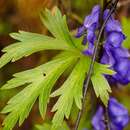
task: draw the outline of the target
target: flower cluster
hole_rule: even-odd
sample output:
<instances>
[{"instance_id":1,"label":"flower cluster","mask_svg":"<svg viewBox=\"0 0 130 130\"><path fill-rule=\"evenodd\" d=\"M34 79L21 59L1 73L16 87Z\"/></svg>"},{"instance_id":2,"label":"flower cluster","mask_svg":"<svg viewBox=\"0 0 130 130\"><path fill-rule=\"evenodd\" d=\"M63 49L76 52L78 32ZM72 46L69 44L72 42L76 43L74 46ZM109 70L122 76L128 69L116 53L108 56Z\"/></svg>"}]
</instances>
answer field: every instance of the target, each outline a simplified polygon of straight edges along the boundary
<instances>
[{"instance_id":1,"label":"flower cluster","mask_svg":"<svg viewBox=\"0 0 130 130\"><path fill-rule=\"evenodd\" d=\"M128 59L130 56L130 55L127 49L123 48L122 43L125 39L126 38L122 31L121 25L117 19L116 21L112 15L107 22L105 27L104 34L105 40L103 46L103 54L100 62L103 64L107 64L111 65L111 70L112 68L115 72L116 70L116 74L112 76L106 76L108 80L112 83L128 84L130 81L130 68L129 70L130 64L130 60ZM77 33L76 37L80 37L83 35L84 35L83 44L89 43L88 44L88 49L83 51L84 54L87 55L91 55L93 54L94 46L94 42L95 42L97 38L95 34L97 30L98 30L100 26L99 22L100 10L100 6L98 5L96 5L93 9L90 15L86 17L84 22L83 26L79 28ZM106 19L108 15L110 10L108 9L105 9L103 18L105 20Z\"/></svg>"},{"instance_id":2,"label":"flower cluster","mask_svg":"<svg viewBox=\"0 0 130 130\"><path fill-rule=\"evenodd\" d=\"M125 35L122 33L122 29L120 23L111 16L107 22L105 29L105 39L106 39L104 43L104 48L103 55L101 59L101 63L106 64L112 65L111 66L111 68L116 71L116 74L112 76L113 77L107 76L107 77L110 81L114 83L127 84L130 82L130 68L129 70L130 64L130 60L128 59L130 56L128 50L122 47L122 43L125 39ZM104 20L105 20L109 12L108 8L104 13Z\"/></svg>"},{"instance_id":3,"label":"flower cluster","mask_svg":"<svg viewBox=\"0 0 130 130\"><path fill-rule=\"evenodd\" d=\"M96 39L96 37L95 33L98 28L99 28L99 24L100 10L100 6L98 5L94 7L91 14L86 17L84 22L83 26L78 29L78 32L76 36L78 38L82 36L84 33L85 35L83 41L84 46L88 41L88 49L84 51L84 54L88 55L92 55L94 48L94 43Z\"/></svg>"},{"instance_id":4,"label":"flower cluster","mask_svg":"<svg viewBox=\"0 0 130 130\"><path fill-rule=\"evenodd\" d=\"M116 74L111 76L105 75L109 82L111 83L128 84L130 81L130 61L129 59L130 55L127 49L123 48L122 44L126 37L125 36L122 31L121 25L120 24L118 20L115 20L113 16L110 16L105 26L104 33L104 39L102 56L100 60L100 63L105 64L109 64L112 70L113 69L116 73ZM99 31L100 23L99 25L100 10L100 6L96 5L93 9L90 15L86 17L83 26L79 28L76 37L78 38L84 35L83 44L84 45L88 44L88 48L85 50L83 50L83 54L90 56L93 54L94 48L94 44L97 39L96 35L96 31ZM129 117L127 109L113 98L110 98L108 105L108 112L110 129L113 130L123 130L123 128L127 125L129 121ZM92 120L92 124L94 128L94 130L104 130L106 129L105 122L105 115L104 108L100 105L95 115ZM105 21L108 16L110 10L106 9L103 14L103 20Z\"/></svg>"},{"instance_id":5,"label":"flower cluster","mask_svg":"<svg viewBox=\"0 0 130 130\"><path fill-rule=\"evenodd\" d=\"M113 130L123 130L124 127L128 124L129 120L128 112L127 109L114 98L110 98L108 106L108 114L109 118L108 122L109 120L110 129ZM94 130L104 130L106 129L105 122L105 114L104 110L102 106L99 106L99 107L95 115L92 120L92 124L94 128Z\"/></svg>"}]
</instances>

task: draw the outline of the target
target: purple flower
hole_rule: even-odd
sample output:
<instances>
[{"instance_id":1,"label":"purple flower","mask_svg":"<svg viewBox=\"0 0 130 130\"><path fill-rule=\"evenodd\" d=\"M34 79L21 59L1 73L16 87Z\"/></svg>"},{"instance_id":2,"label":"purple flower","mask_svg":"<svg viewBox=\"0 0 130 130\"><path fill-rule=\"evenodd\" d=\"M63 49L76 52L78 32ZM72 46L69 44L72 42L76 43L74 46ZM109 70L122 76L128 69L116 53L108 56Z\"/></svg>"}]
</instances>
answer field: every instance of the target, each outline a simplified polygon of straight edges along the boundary
<instances>
[{"instance_id":1,"label":"purple flower","mask_svg":"<svg viewBox=\"0 0 130 130\"><path fill-rule=\"evenodd\" d=\"M123 42L126 38L122 31L121 25L119 21L114 19L114 18L112 15L108 20L105 26L104 33L104 38L105 38L103 47L102 51L103 50L102 54L103 54L101 58L100 63L105 64L109 64L114 71L116 71L116 74L112 76L110 76L106 75L107 78L109 82L113 83L128 84L130 81L130 62L128 58L130 57L130 55L127 49L123 48L122 45ZM97 38L95 33L99 28L100 24L99 26L100 5L96 5L92 10L91 14L86 17L84 22L83 26L79 28L76 37L80 38L78 37L84 36L83 41L84 46L88 41L88 48L82 51L84 55L89 55L90 57L93 53L94 49L94 42L95 42ZM107 8L104 12L103 18L104 20L106 19L108 15L110 10L108 9Z\"/></svg>"},{"instance_id":2,"label":"purple flower","mask_svg":"<svg viewBox=\"0 0 130 130\"><path fill-rule=\"evenodd\" d=\"M108 106L108 111L109 121L109 125L111 130L123 130L126 125L128 124L129 120L128 110L114 98L110 98ZM99 106L98 110L97 111L92 120L92 124L94 128L94 130L105 130L105 113L103 107Z\"/></svg>"},{"instance_id":3,"label":"purple flower","mask_svg":"<svg viewBox=\"0 0 130 130\"><path fill-rule=\"evenodd\" d=\"M106 49L103 54L101 61L102 64L107 64L111 65L111 69L113 69L116 73L116 74L111 76L111 79L110 76L107 76L107 79L110 81L115 81L111 83L113 83L128 84L130 81L130 60L128 58L129 54L127 49L121 48L115 48L111 47L113 48Z\"/></svg>"},{"instance_id":4,"label":"purple flower","mask_svg":"<svg viewBox=\"0 0 130 130\"><path fill-rule=\"evenodd\" d=\"M92 29L96 29L99 25L99 21L100 11L100 7L101 6L97 5L93 7L91 14L86 17L84 23L85 28L88 29L92 27Z\"/></svg>"},{"instance_id":5,"label":"purple flower","mask_svg":"<svg viewBox=\"0 0 130 130\"><path fill-rule=\"evenodd\" d=\"M103 48L105 48L103 51L103 55L100 62L103 64L107 64L111 65L111 70L112 68L115 63L115 58L113 57L113 53L111 52L111 48L107 46Z\"/></svg>"},{"instance_id":6,"label":"purple flower","mask_svg":"<svg viewBox=\"0 0 130 130\"><path fill-rule=\"evenodd\" d=\"M92 120L92 124L94 128L94 130L105 130L104 116L104 112L103 107L100 106L97 111L95 115Z\"/></svg>"},{"instance_id":7,"label":"purple flower","mask_svg":"<svg viewBox=\"0 0 130 130\"><path fill-rule=\"evenodd\" d=\"M108 33L113 31L122 32L122 30L120 22L117 20L116 21L112 15L107 22L105 27L105 31ZM103 16L104 20L106 19L108 15L110 10L108 9L107 8L104 12L104 18Z\"/></svg>"},{"instance_id":8,"label":"purple flower","mask_svg":"<svg viewBox=\"0 0 130 130\"><path fill-rule=\"evenodd\" d=\"M86 29L84 26L80 26L82 27L79 27L76 35L77 38L81 37L81 36L85 33Z\"/></svg>"},{"instance_id":9,"label":"purple flower","mask_svg":"<svg viewBox=\"0 0 130 130\"><path fill-rule=\"evenodd\" d=\"M120 58L126 58L129 62L128 57L129 59L130 55L127 49L123 48L120 44L122 44L118 42L120 42L120 38L117 42L116 46L115 44L114 46L113 44L115 43L116 43L116 42L114 42L113 43L112 45L112 43L112 42L107 42L108 41L112 41L112 39L110 40L106 40L105 44L104 42L104 47L103 54L101 59L101 63L103 64L107 64L111 65L111 69L112 68L117 65L118 62Z\"/></svg>"},{"instance_id":10,"label":"purple flower","mask_svg":"<svg viewBox=\"0 0 130 130\"><path fill-rule=\"evenodd\" d=\"M111 70L112 68L115 72L116 70L116 74L112 76L106 76L108 80L110 83L114 83L127 84L130 82L130 68L129 70L130 64L130 60L128 59L130 55L127 49L123 48L122 45L122 44L126 37L125 36L122 32L122 29L120 23L111 16L109 20L107 22L105 28L105 37L106 39L104 43L103 49L103 55L100 62L104 64L108 64L111 65ZM104 13L104 20L105 20L109 12L108 8Z\"/></svg>"},{"instance_id":11,"label":"purple flower","mask_svg":"<svg viewBox=\"0 0 130 130\"><path fill-rule=\"evenodd\" d=\"M88 49L83 51L83 54L88 55L92 55L94 50L94 46L91 42L88 46Z\"/></svg>"},{"instance_id":12,"label":"purple flower","mask_svg":"<svg viewBox=\"0 0 130 130\"><path fill-rule=\"evenodd\" d=\"M127 58L127 60L130 56L130 54L128 50L129 49L126 49L122 47L118 48L115 49L114 47L115 50L113 50L113 54L114 53L116 58L120 57L123 58Z\"/></svg>"},{"instance_id":13,"label":"purple flower","mask_svg":"<svg viewBox=\"0 0 130 130\"><path fill-rule=\"evenodd\" d=\"M92 55L94 46L94 43L96 39L95 31L98 29L99 25L100 8L100 6L98 5L96 5L92 10L91 14L86 17L84 22L83 26L79 28L76 36L78 38L82 36L83 34L84 36L83 42L84 46L88 41L88 49L83 52L87 55Z\"/></svg>"},{"instance_id":14,"label":"purple flower","mask_svg":"<svg viewBox=\"0 0 130 130\"><path fill-rule=\"evenodd\" d=\"M106 38L105 46L112 46L116 48L119 47L121 47L122 42L125 40L125 35L124 34L120 32L113 31L109 33Z\"/></svg>"},{"instance_id":15,"label":"purple flower","mask_svg":"<svg viewBox=\"0 0 130 130\"><path fill-rule=\"evenodd\" d=\"M123 84L128 84L130 81L130 60L127 58L119 58L113 68L114 68L114 69L117 73L116 74L112 76L118 83Z\"/></svg>"},{"instance_id":16,"label":"purple flower","mask_svg":"<svg viewBox=\"0 0 130 130\"><path fill-rule=\"evenodd\" d=\"M112 65L111 66L111 70L112 68L115 72L116 70L116 74L111 77L111 79L109 76L108 81L110 78L113 82L114 81L116 82L114 83L127 84L130 82L130 60L128 59L130 55L127 49L123 48L121 45L123 41L124 37L123 39L122 33L117 34L121 36L114 35L113 32L109 35L112 35L112 37L110 36L108 36L104 45L104 50L103 55L101 59L101 63L106 64ZM113 77L113 80L112 79Z\"/></svg>"},{"instance_id":17,"label":"purple flower","mask_svg":"<svg viewBox=\"0 0 130 130\"><path fill-rule=\"evenodd\" d=\"M109 117L112 123L112 125L117 127L118 129L116 130L121 130L128 124L129 120L128 110L114 98L110 98L109 103L108 114L109 112Z\"/></svg>"}]
</instances>

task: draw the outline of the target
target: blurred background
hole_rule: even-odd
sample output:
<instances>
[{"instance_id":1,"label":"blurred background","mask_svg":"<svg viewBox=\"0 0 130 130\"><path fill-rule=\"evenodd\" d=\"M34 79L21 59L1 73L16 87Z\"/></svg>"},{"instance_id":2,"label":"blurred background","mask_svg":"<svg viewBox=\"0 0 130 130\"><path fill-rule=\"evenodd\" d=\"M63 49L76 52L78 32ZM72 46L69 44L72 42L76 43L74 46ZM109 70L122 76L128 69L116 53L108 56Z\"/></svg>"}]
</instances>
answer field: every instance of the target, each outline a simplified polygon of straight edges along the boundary
<instances>
[{"instance_id":1,"label":"blurred background","mask_svg":"<svg viewBox=\"0 0 130 130\"><path fill-rule=\"evenodd\" d=\"M53 11L53 10L57 5L63 13L67 15L68 25L73 34L76 33L77 28L81 25L83 21L85 16L89 13L93 5L102 2L99 0L0 0L0 50L6 46L14 42L14 40L10 38L9 33L13 32L17 32L18 30L22 30L32 32L44 34L49 35L47 30L41 22L39 16L39 12L47 8ZM0 86L6 82L14 73L31 68L45 62L49 60L52 55L55 55L55 52L44 51L30 56L27 58L22 59L14 63L6 65L3 69L0 70ZM50 111L51 107L53 103L48 105L48 110L47 115L45 121L42 120L38 111L38 107L36 102L28 118L20 128L17 127L13 130L50 130L50 120L53 115ZM124 31L128 39L124 42L124 46L130 49L130 19L129 21L130 13L130 0L120 0L116 13L115 12L115 17L121 21ZM130 113L130 85L117 89L113 86L113 95L128 108ZM90 101L91 95L88 95L87 110L81 122L81 126L79 127L91 129L90 121L91 117L91 107L92 103ZM10 91L0 91L0 110L5 106L9 98L16 94L20 89L18 88ZM70 126L70 127L74 125L74 121L76 117L77 110L73 110L70 121L66 123ZM6 115L0 115L0 130L2 130L2 122L5 116ZM65 122L62 129L61 127L59 130L68 130L67 126ZM130 126L129 126L124 130L130 130ZM42 126L43 122L46 122L46 124ZM3 54L0 52L0 56ZM40 123L41 125L35 125Z\"/></svg>"}]
</instances>

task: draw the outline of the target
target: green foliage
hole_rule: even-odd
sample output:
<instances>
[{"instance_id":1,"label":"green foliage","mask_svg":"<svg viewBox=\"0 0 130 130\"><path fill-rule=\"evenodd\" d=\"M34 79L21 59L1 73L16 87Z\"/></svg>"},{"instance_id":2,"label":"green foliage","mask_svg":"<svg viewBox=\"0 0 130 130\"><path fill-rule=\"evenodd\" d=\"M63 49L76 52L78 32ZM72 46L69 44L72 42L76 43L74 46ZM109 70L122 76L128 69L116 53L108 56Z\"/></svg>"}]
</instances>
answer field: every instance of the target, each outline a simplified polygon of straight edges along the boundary
<instances>
[{"instance_id":1,"label":"green foliage","mask_svg":"<svg viewBox=\"0 0 130 130\"><path fill-rule=\"evenodd\" d=\"M16 77L12 79L5 84L2 88L3 89L8 89L17 87L22 85L27 84L27 87L26 87L19 93L11 99L9 101L7 106L3 109L2 113L10 113L6 118L3 124L5 125L5 130L9 129L11 127L12 129L14 125L19 118L19 124L20 126L28 115L34 103L39 96L39 109L42 116L42 114L44 115L46 111L47 103L49 98L50 92L54 84L58 78L71 63L74 59L75 61L75 56L69 55L68 55L61 58L59 58L53 61L51 61L38 67L31 70L28 70L24 72L18 73L13 76ZM15 119L15 120L12 119L16 118ZM16 116L17 114L17 118ZM10 122L11 120L11 124Z\"/></svg>"},{"instance_id":2,"label":"green foliage","mask_svg":"<svg viewBox=\"0 0 130 130\"><path fill-rule=\"evenodd\" d=\"M109 69L106 69L110 66L108 65L104 65L98 64L97 66L96 64L94 71L95 69L95 72L92 76L91 78L92 82L95 92L96 96L99 97L100 97L100 98L106 107L107 107L109 98L109 94L111 91L111 89L107 81L103 75L104 74L106 74L111 75L115 73L115 72Z\"/></svg>"},{"instance_id":3,"label":"green foliage","mask_svg":"<svg viewBox=\"0 0 130 130\"><path fill-rule=\"evenodd\" d=\"M18 32L20 33L12 33L11 36L12 37L17 40L21 41L22 42L18 42L14 44L10 45L6 47L2 50L5 54L0 58L0 68L7 64L7 63L11 61L13 62L20 59L20 58L28 56L32 54L33 53L43 50L71 50L74 48L71 48L67 45L65 41L58 39L57 39L50 37L38 34L25 32L23 31Z\"/></svg>"},{"instance_id":4,"label":"green foliage","mask_svg":"<svg viewBox=\"0 0 130 130\"><path fill-rule=\"evenodd\" d=\"M46 10L41 13L41 19L44 25L45 25L55 38L60 39L64 41L71 46L75 45L74 44L72 38L69 34L68 25L67 27L66 18L65 14L62 18L62 15L59 9L58 8L54 9L56 10L54 15L52 15L50 11L46 9Z\"/></svg>"},{"instance_id":5,"label":"green foliage","mask_svg":"<svg viewBox=\"0 0 130 130\"><path fill-rule=\"evenodd\" d=\"M81 44L81 39L78 40L70 35L66 22L65 16L62 17L60 12L57 8L55 14L53 15L47 10L41 13L41 17L44 24L49 30L53 35L55 37L50 37L38 34L25 32L21 31L18 33L12 33L10 36L19 41L19 42L13 44L3 49L4 54L0 59L0 68L7 64L7 63L11 61L13 62L23 57L31 55L33 53L44 50L61 50L63 51L59 54L52 60L48 62L33 69L18 73L14 74L12 79L8 81L5 85L3 85L1 89L10 89L25 85L25 88L15 96L10 99L5 107L1 112L5 114L8 114L3 123L4 127L4 130L11 130L19 120L19 124L20 126L28 116L36 100L39 99L39 110L42 117L44 118L50 97L60 96L52 110L55 114L52 121L53 122L52 129L56 130L58 126L62 124L64 117L69 118L71 112L72 106L75 103L80 110L82 105L81 103L83 87L83 84L90 65L91 60L89 57L85 56L80 52L84 49ZM94 69L92 77L92 80L97 97L101 97L100 98L106 106L109 98L109 93L111 90L108 84L106 79L104 78L103 74L107 74L112 75L114 72L110 70L108 65L104 65L97 63L95 63ZM58 79L67 68L75 64L75 65L70 75L60 88L51 94L51 90Z\"/></svg>"},{"instance_id":6,"label":"green foliage","mask_svg":"<svg viewBox=\"0 0 130 130\"><path fill-rule=\"evenodd\" d=\"M45 123L42 125L37 125L35 126L36 130L50 130L52 126L50 123ZM62 125L63 126L61 126L56 129L53 130L69 130L69 129L66 123L64 121Z\"/></svg>"},{"instance_id":7,"label":"green foliage","mask_svg":"<svg viewBox=\"0 0 130 130\"><path fill-rule=\"evenodd\" d=\"M102 74L98 73L99 74L94 74L96 75L92 76L92 83L97 97L100 97L104 104L107 106L108 101L107 103L108 99L109 101L109 96L108 92L111 92L111 87L110 89L109 85L107 81Z\"/></svg>"},{"instance_id":8,"label":"green foliage","mask_svg":"<svg viewBox=\"0 0 130 130\"><path fill-rule=\"evenodd\" d=\"M58 90L51 94L51 97L59 96L60 94L60 96L57 102L54 106L52 110L53 112L56 111L56 113L55 114L52 123L53 121L53 127L56 128L58 124L61 124L64 118L65 115L68 120L70 114L73 103L75 101L76 104L79 109L81 109L82 103L81 105L82 93L82 87L84 82L85 76L87 69L88 65L84 63L86 59L85 58L81 58L78 62L74 69L68 78L64 83ZM81 74L79 73L82 72Z\"/></svg>"},{"instance_id":9,"label":"green foliage","mask_svg":"<svg viewBox=\"0 0 130 130\"><path fill-rule=\"evenodd\" d=\"M129 49L130 47L130 29L129 22L130 24L130 19L124 18L122 20L122 25L124 34L126 35L126 39L123 43L124 47Z\"/></svg>"}]
</instances>

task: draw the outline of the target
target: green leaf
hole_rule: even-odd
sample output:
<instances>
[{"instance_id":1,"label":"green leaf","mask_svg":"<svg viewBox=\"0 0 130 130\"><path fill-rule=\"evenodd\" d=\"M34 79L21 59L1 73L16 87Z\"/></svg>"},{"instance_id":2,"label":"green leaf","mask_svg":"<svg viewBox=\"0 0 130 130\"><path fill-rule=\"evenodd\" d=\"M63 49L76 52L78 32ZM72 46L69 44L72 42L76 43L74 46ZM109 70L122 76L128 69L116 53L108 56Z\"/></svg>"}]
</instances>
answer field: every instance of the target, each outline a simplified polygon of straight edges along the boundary
<instances>
[{"instance_id":1,"label":"green leaf","mask_svg":"<svg viewBox=\"0 0 130 130\"><path fill-rule=\"evenodd\" d=\"M105 80L104 74L107 75L112 75L116 73L116 72L108 68L111 66L98 63L95 63L94 68L94 72L91 78L93 86L94 87L95 93L97 97L101 97L100 98L106 107L107 107L109 98L109 93L110 93L112 92L107 80L106 78Z\"/></svg>"},{"instance_id":2,"label":"green leaf","mask_svg":"<svg viewBox=\"0 0 130 130\"><path fill-rule=\"evenodd\" d=\"M123 41L123 45L124 47L129 49L130 47L130 29L129 22L130 24L130 19L126 18L122 18L122 23L123 31L126 36L126 38L124 42Z\"/></svg>"},{"instance_id":3,"label":"green leaf","mask_svg":"<svg viewBox=\"0 0 130 130\"><path fill-rule=\"evenodd\" d=\"M110 93L112 92L107 80L106 78L105 80L104 74L107 75L112 75L116 73L116 72L108 68L111 66L98 63L95 63L94 68L94 72L91 78L94 90L97 97L100 97L101 101L103 102L106 107L107 107L109 98L109 93Z\"/></svg>"},{"instance_id":4,"label":"green leaf","mask_svg":"<svg viewBox=\"0 0 130 130\"><path fill-rule=\"evenodd\" d=\"M91 60L89 57L81 56L79 61L76 65L74 69L69 77L61 87L57 90L51 94L51 97L60 96L57 102L54 106L52 110L53 112L56 111L56 112L53 119L53 125L52 129L56 129L57 126L62 124L64 118L65 116L68 120L71 111L72 105L74 102L75 101L76 105L80 110L82 105L81 106L82 93L83 85L86 75L86 71L87 73L91 62ZM95 62L94 71L92 76L91 79L93 83L95 92L98 98L100 96L101 99L106 106L109 98L109 92L111 92L111 90L107 81L104 77L103 74L107 74L110 75L114 74L114 71L109 69L108 70L109 65L105 65Z\"/></svg>"},{"instance_id":5,"label":"green leaf","mask_svg":"<svg viewBox=\"0 0 130 130\"><path fill-rule=\"evenodd\" d=\"M96 73L103 74L112 75L116 73L115 71L110 69L110 65L106 65L95 62L94 70L94 74L98 74Z\"/></svg>"},{"instance_id":6,"label":"green leaf","mask_svg":"<svg viewBox=\"0 0 130 130\"><path fill-rule=\"evenodd\" d=\"M81 109L82 104L81 104L83 84L91 62L91 58L87 57L88 56L83 56L82 51L85 48L81 44L82 39L77 39L71 36L68 29L66 22L66 17L61 15L60 11L56 8L55 14L53 16L50 11L46 10L47 11L41 13L41 19L45 25L53 35L55 37L51 37L43 35L21 31L18 33L14 33L10 34L13 38L19 41L19 42L13 44L6 47L2 50L5 54L0 58L0 68L7 64L7 63L11 61L13 62L23 57L29 56L33 53L44 50L62 50L61 54L59 54L51 61L47 63L30 70L14 74L14 78L8 81L1 89L9 89L14 88L25 85L25 88L15 96L9 100L7 105L1 112L5 114L8 114L3 123L4 127L4 130L11 130L19 120L19 124L20 126L28 116L34 104L37 99L39 100L39 110L42 117L44 117L50 97L60 96L52 110L55 114L53 120L53 124L52 128L54 130L60 125L61 125L65 117L68 119L74 102L79 109ZM94 88L95 92L98 98L99 96L106 106L109 98L109 93L111 90L106 79L104 78L103 74L107 74L110 75L114 74L114 71L109 69L110 66L106 65L98 64L100 63L95 62L93 74L91 78ZM75 66L70 75L60 88L54 92L50 95L52 89L54 85L58 79L67 68L71 69L71 65Z\"/></svg>"},{"instance_id":7,"label":"green leaf","mask_svg":"<svg viewBox=\"0 0 130 130\"><path fill-rule=\"evenodd\" d=\"M44 123L43 125L37 125L35 126L36 130L50 130L52 125L48 123ZM69 130L69 129L66 123L64 122L61 127L59 127L56 129L53 130Z\"/></svg>"},{"instance_id":8,"label":"green leaf","mask_svg":"<svg viewBox=\"0 0 130 130\"><path fill-rule=\"evenodd\" d=\"M50 93L52 88L59 77L65 70L66 68L70 66L70 64L76 61L77 57L69 53L67 53L69 54L61 58L58 58L54 60L40 66L36 68L22 72L15 74L13 79L7 82L2 88L3 89L8 89L17 87L22 85L27 84L27 87L26 87L20 92L15 96L8 101L8 105L2 110L2 113L9 113L5 119L3 123L4 127L4 130L11 130L19 119L19 125L21 125L27 116L28 116L31 109L37 98L39 97L39 109L42 116L45 115L47 105L49 98Z\"/></svg>"},{"instance_id":9,"label":"green leaf","mask_svg":"<svg viewBox=\"0 0 130 130\"><path fill-rule=\"evenodd\" d=\"M96 73L98 74L94 74L91 78L92 82L95 92L96 96L99 97L100 97L100 98L106 107L107 107L109 98L109 93L111 93L111 89L107 81L103 75L101 74L103 73Z\"/></svg>"},{"instance_id":10,"label":"green leaf","mask_svg":"<svg viewBox=\"0 0 130 130\"><path fill-rule=\"evenodd\" d=\"M60 96L57 102L54 106L52 110L53 112L56 111L56 112L53 119L53 124L52 129L56 129L58 126L62 124L64 117L64 116L68 119L70 114L73 103L75 101L76 104L79 109L81 109L82 104L81 103L82 95L82 91L84 80L85 78L88 65L89 64L84 64L86 63L86 59L82 57L78 62L72 72L68 78L60 88L51 94L51 97Z\"/></svg>"},{"instance_id":11,"label":"green leaf","mask_svg":"<svg viewBox=\"0 0 130 130\"><path fill-rule=\"evenodd\" d=\"M41 12L41 19L43 23L47 28L53 35L55 38L60 39L67 42L69 46L75 46L71 36L70 36L68 27L66 22L66 18L65 14L63 17L59 9L57 8L56 7L55 12L53 16L50 11L46 9L46 10Z\"/></svg>"},{"instance_id":12,"label":"green leaf","mask_svg":"<svg viewBox=\"0 0 130 130\"><path fill-rule=\"evenodd\" d=\"M59 39L59 40L54 38L50 38L50 37L38 34L26 32L21 31L18 33L12 33L11 36L16 39L19 40L21 40L22 41L8 46L6 47L2 50L5 54L0 58L0 68L1 68L9 62L11 61L13 62L20 59L20 58L28 56L32 54L33 53L44 50L68 50L72 51L73 49L68 46L65 41Z\"/></svg>"},{"instance_id":13,"label":"green leaf","mask_svg":"<svg viewBox=\"0 0 130 130\"><path fill-rule=\"evenodd\" d=\"M19 31L19 33L10 33L10 36L15 39L19 41L25 42L26 41L32 41L41 40L45 41L49 40L53 40L54 38L41 34L34 33L22 31Z\"/></svg>"}]
</instances>

